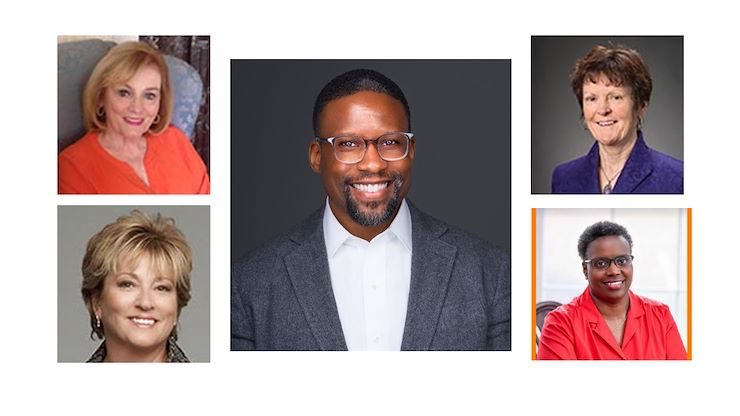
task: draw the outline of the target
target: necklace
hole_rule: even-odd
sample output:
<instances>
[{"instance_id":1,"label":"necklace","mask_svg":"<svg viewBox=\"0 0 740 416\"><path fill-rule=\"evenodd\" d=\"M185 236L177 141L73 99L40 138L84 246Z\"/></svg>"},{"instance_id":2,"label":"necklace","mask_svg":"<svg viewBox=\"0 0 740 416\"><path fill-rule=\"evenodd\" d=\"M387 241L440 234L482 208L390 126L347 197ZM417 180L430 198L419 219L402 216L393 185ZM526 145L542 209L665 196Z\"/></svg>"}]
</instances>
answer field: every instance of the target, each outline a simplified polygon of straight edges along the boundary
<instances>
[{"instance_id":1,"label":"necklace","mask_svg":"<svg viewBox=\"0 0 740 416\"><path fill-rule=\"evenodd\" d=\"M612 183L621 172L622 169L621 169L615 173L612 177L613 178L609 178L605 170L604 170L603 166L600 166L602 172L607 180L607 184L604 187L602 191L603 194L611 194L613 190L612 186L611 185Z\"/></svg>"}]
</instances>

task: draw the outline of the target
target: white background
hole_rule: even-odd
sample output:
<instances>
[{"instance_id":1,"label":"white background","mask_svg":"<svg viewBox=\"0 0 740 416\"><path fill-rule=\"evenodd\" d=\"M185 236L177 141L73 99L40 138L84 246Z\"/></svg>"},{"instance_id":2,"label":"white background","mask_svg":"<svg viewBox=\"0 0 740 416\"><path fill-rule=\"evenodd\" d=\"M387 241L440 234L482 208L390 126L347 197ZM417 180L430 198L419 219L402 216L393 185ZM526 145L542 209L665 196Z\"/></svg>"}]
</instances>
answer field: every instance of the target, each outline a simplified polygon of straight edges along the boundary
<instances>
[{"instance_id":1,"label":"white background","mask_svg":"<svg viewBox=\"0 0 740 416\"><path fill-rule=\"evenodd\" d=\"M64 414L284 414L535 414L727 414L736 409L738 363L733 350L739 337L736 323L738 228L735 205L738 179L737 80L738 14L728 1L662 2L657 1L585 2L545 1L473 2L461 0L434 2L373 1L178 2L125 1L4 2L0 18L4 46L0 53L2 146L2 282L0 358L0 414ZM512 58L512 352L493 353L229 353L229 265L230 115L229 62L231 58ZM693 362L531 362L530 357L531 207L693 207ZM211 35L211 196L96 197L56 196L56 39L61 34L141 34L145 33ZM635 196L627 197L530 195L530 35L685 35L685 196ZM56 362L56 221L58 204L196 204L212 205L211 363L184 365L110 365L60 364Z\"/></svg>"}]
</instances>

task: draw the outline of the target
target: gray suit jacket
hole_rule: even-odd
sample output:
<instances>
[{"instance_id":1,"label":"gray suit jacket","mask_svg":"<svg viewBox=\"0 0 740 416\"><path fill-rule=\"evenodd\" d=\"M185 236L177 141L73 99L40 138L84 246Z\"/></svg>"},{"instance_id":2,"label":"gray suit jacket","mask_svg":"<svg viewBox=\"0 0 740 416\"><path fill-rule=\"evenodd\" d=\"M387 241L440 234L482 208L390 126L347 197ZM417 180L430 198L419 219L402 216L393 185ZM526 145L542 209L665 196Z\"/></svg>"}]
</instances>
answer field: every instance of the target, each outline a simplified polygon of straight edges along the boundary
<instances>
[{"instance_id":1,"label":"gray suit jacket","mask_svg":"<svg viewBox=\"0 0 740 416\"><path fill-rule=\"evenodd\" d=\"M407 313L401 350L510 350L510 271L508 254L486 242L423 213L409 203L412 222L412 236L413 246L410 289ZM232 268L231 289L231 350L347 350L331 284L322 223L323 207L287 233L263 245L234 264Z\"/></svg>"}]
</instances>

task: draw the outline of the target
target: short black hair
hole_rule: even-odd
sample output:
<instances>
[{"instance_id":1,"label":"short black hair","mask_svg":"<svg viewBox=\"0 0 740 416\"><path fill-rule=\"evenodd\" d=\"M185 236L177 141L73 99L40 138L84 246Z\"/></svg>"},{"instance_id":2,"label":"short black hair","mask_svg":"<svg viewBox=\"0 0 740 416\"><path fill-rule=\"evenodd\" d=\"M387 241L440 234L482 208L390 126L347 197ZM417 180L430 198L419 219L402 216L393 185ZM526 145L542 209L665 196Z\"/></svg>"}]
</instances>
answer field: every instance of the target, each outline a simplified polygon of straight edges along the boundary
<instances>
[{"instance_id":1,"label":"short black hair","mask_svg":"<svg viewBox=\"0 0 740 416\"><path fill-rule=\"evenodd\" d=\"M611 236L619 236L624 237L629 244L631 250L633 246L633 242L631 237L626 228L621 225L608 221L602 221L595 223L586 228L579 238L578 243L578 253L582 260L586 260L586 251L589 244L600 237Z\"/></svg>"},{"instance_id":2,"label":"short black hair","mask_svg":"<svg viewBox=\"0 0 740 416\"><path fill-rule=\"evenodd\" d=\"M318 138L319 120L320 116L324 108L330 101L364 91L370 91L388 95L400 101L404 107L406 115L409 131L411 128L411 119L410 108L403 92L396 83L384 75L376 71L369 69L354 69L339 75L334 78L322 88L316 99L313 110L313 125L314 135Z\"/></svg>"}]
</instances>

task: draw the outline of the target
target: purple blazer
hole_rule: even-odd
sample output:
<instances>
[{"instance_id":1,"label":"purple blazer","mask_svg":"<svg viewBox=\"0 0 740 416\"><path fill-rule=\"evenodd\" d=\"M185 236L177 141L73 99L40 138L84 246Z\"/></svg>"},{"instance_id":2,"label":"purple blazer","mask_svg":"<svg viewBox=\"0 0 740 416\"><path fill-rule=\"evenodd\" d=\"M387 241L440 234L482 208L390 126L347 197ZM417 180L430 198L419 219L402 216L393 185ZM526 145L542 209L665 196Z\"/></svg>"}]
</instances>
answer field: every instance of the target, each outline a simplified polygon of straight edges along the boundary
<instances>
[{"instance_id":1,"label":"purple blazer","mask_svg":"<svg viewBox=\"0 0 740 416\"><path fill-rule=\"evenodd\" d=\"M649 148L643 139L642 132L638 130L638 139L618 179L612 193L623 194L683 194L683 162L672 157ZM594 143L587 155L557 166L553 172L552 179L552 194L600 194L598 170L599 162L598 144Z\"/></svg>"}]
</instances>

